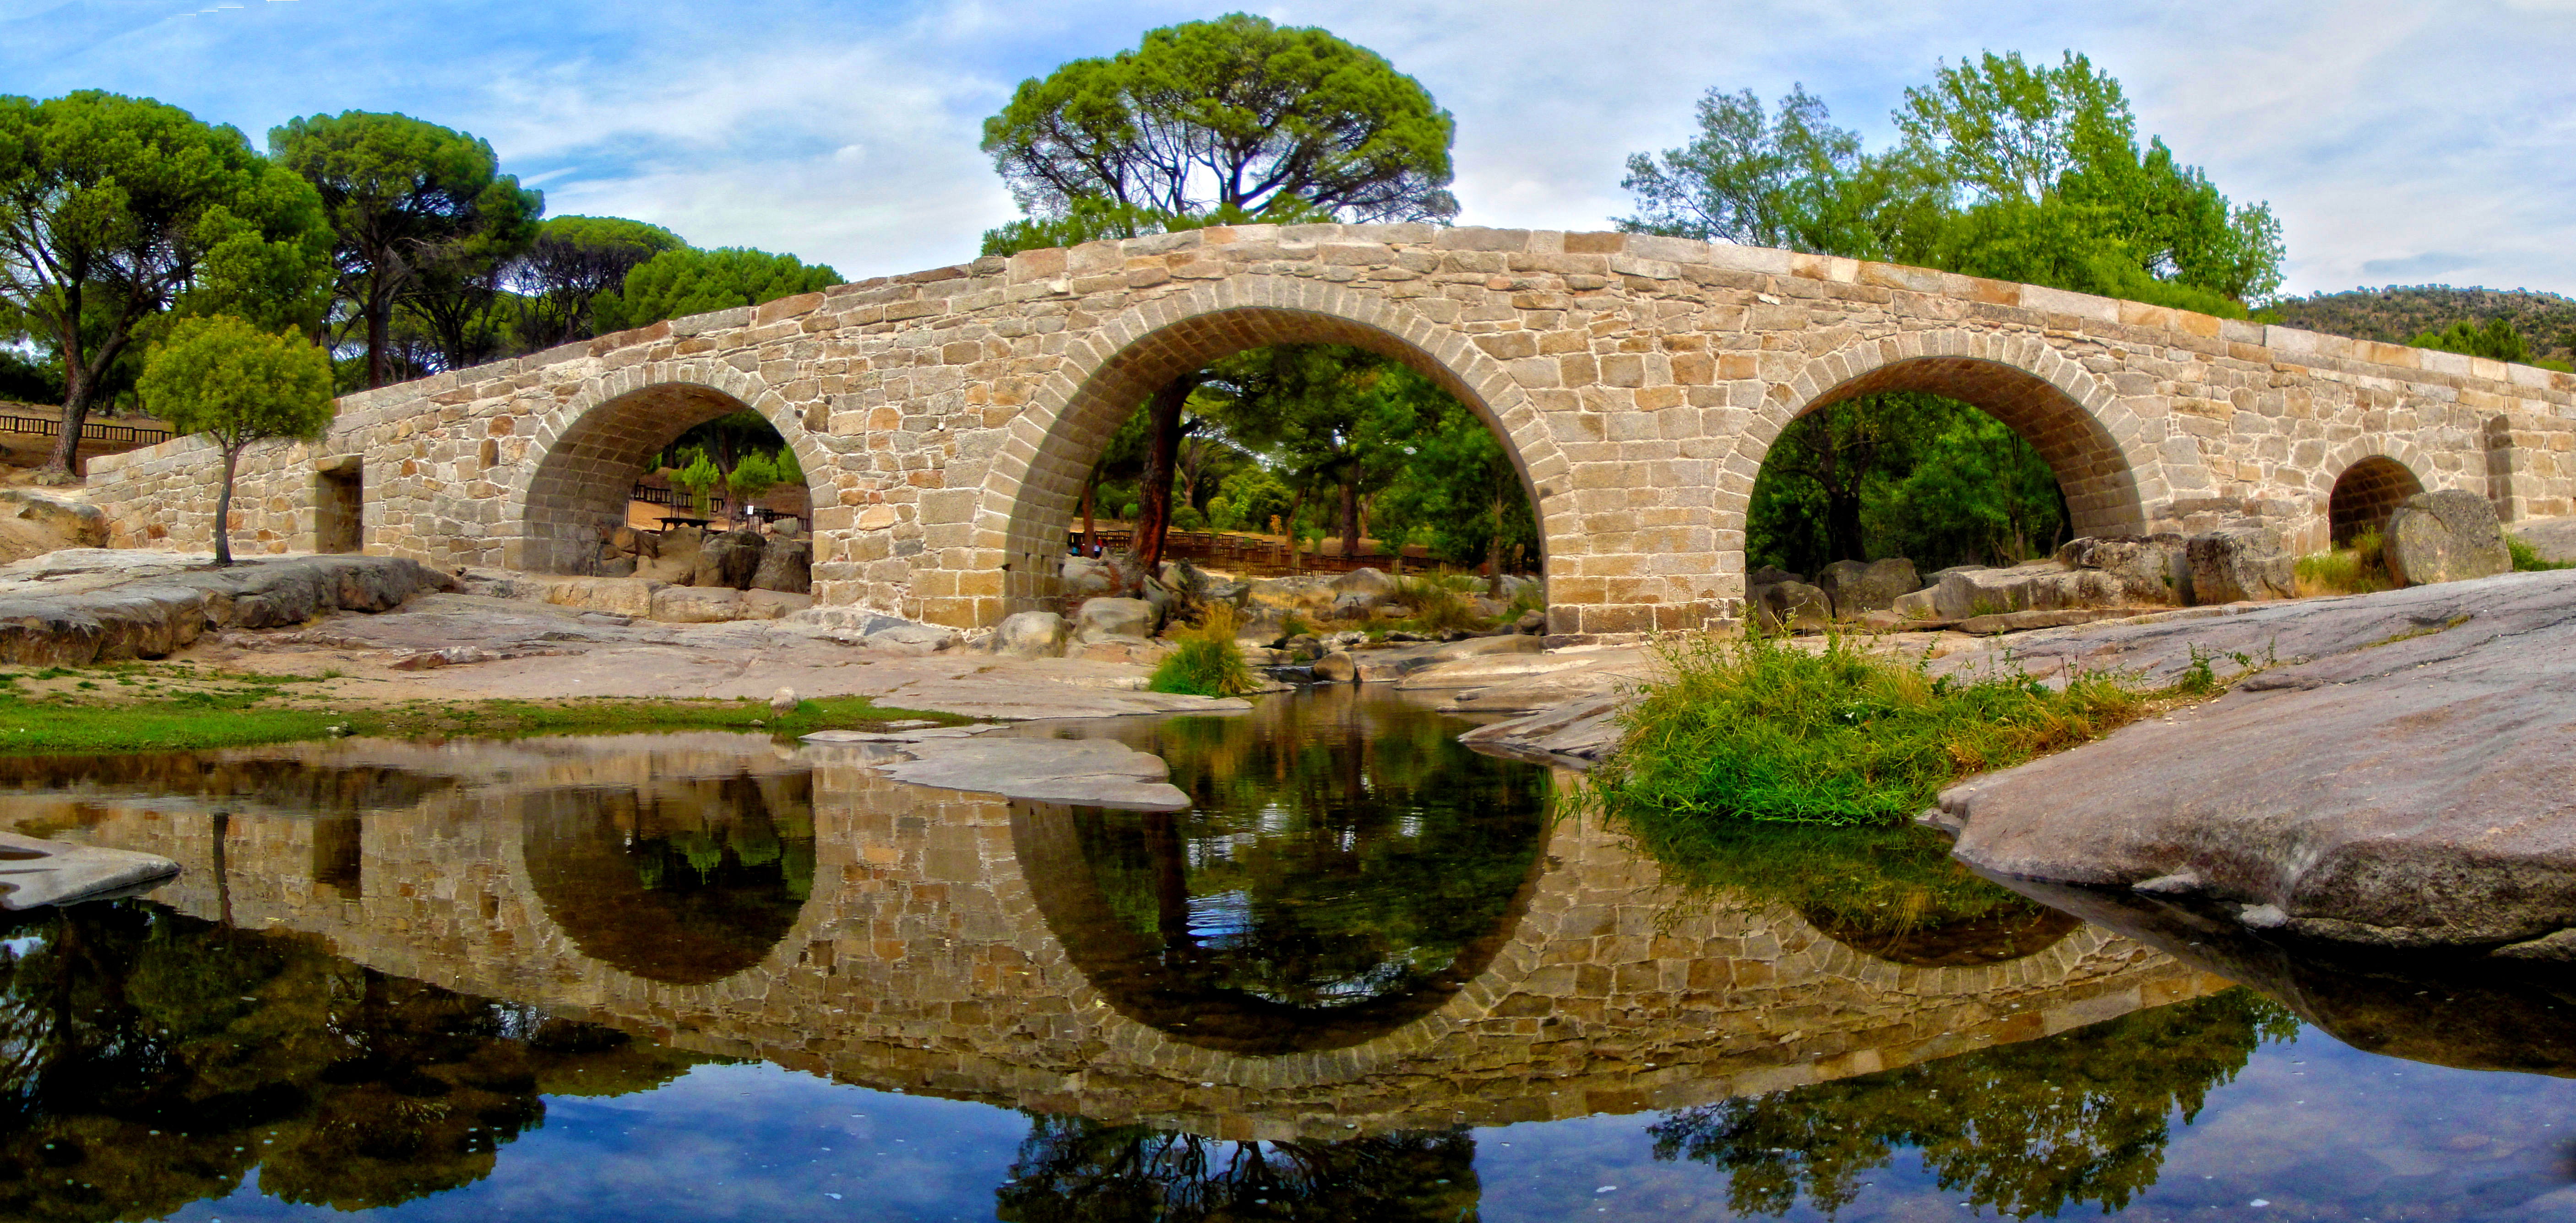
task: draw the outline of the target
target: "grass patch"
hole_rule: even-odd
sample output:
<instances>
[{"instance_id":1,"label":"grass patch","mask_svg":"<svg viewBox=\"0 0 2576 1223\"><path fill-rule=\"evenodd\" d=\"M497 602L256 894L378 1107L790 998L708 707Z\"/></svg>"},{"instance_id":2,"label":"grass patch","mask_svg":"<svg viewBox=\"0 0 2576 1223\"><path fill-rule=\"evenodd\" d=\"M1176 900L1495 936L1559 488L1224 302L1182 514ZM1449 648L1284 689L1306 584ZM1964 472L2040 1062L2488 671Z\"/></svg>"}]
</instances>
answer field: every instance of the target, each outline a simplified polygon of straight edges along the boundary
<instances>
[{"instance_id":1,"label":"grass patch","mask_svg":"<svg viewBox=\"0 0 2576 1223\"><path fill-rule=\"evenodd\" d=\"M1931 806L1940 789L1970 774L2009 766L2099 737L2143 714L2152 699L2105 675L2080 676L2059 691L2023 676L1940 677L1837 637L1814 653L1771 637L1734 641L1706 638L1668 648L1662 656L1669 676L1649 686L1624 716L1626 740L1595 772L1584 801L1648 840L1685 835L1669 824L1752 822L1884 827L1899 824ZM2214 686L2203 667L2193 687Z\"/></svg>"},{"instance_id":2,"label":"grass patch","mask_svg":"<svg viewBox=\"0 0 2576 1223\"><path fill-rule=\"evenodd\" d=\"M968 720L950 715L875 706L863 696L802 701L789 715L778 715L762 700L661 700L593 698L541 701L414 702L392 707L354 708L283 703L276 685L248 682L137 700L98 700L64 693L33 697L11 687L0 689L0 754L202 750L321 738L341 734L412 738L512 738L538 735L733 730L795 735L822 729L878 729L891 720L924 719L955 725Z\"/></svg>"},{"instance_id":3,"label":"grass patch","mask_svg":"<svg viewBox=\"0 0 2576 1223\"><path fill-rule=\"evenodd\" d=\"M2374 528L2357 535L2347 547L2299 558L2296 564L2296 592L2302 597L2361 594L2395 589L2397 584L2384 561L2382 535Z\"/></svg>"},{"instance_id":4,"label":"grass patch","mask_svg":"<svg viewBox=\"0 0 2576 1223\"><path fill-rule=\"evenodd\" d=\"M1656 820L1634 827L1640 847L1666 867L1666 882L1692 892L1730 892L1792 907L1818 925L1885 935L2035 913L2032 902L1979 877L1951 857L1949 839L1934 831L1914 826L1837 828L1812 824L1762 825L1710 820Z\"/></svg>"},{"instance_id":5,"label":"grass patch","mask_svg":"<svg viewBox=\"0 0 2576 1223\"><path fill-rule=\"evenodd\" d=\"M2519 537L2508 532L2505 537L2514 570L2519 572L2564 570L2576 567L2576 562L2551 561L2543 558L2534 546Z\"/></svg>"},{"instance_id":6,"label":"grass patch","mask_svg":"<svg viewBox=\"0 0 2576 1223\"><path fill-rule=\"evenodd\" d=\"M1199 625L1172 633L1178 648L1159 664L1147 683L1149 691L1213 697L1239 696L1258 688L1236 639L1237 615L1231 604L1210 603Z\"/></svg>"},{"instance_id":7,"label":"grass patch","mask_svg":"<svg viewBox=\"0 0 2576 1223\"><path fill-rule=\"evenodd\" d=\"M1452 631L1480 631L1490 626L1490 621L1476 612L1471 596L1444 575L1411 576L1394 579L1395 598L1415 611L1401 623L1403 627L1418 633L1437 634Z\"/></svg>"}]
</instances>

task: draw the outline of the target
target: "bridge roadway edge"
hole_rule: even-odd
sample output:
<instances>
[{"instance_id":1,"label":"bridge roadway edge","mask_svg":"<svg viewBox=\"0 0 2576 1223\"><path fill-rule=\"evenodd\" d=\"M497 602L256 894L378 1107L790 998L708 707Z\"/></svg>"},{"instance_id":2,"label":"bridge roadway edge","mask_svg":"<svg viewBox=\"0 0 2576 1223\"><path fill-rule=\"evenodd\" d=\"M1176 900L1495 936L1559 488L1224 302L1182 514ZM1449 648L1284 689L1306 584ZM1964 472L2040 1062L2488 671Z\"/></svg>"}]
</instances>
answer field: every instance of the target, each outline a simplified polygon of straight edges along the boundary
<instances>
[{"instance_id":1,"label":"bridge roadway edge","mask_svg":"<svg viewBox=\"0 0 2576 1223\"><path fill-rule=\"evenodd\" d=\"M2576 513L2576 378L2534 368L1893 265L1641 235L1383 225L1224 227L986 259L668 323L348 397L323 441L262 446L246 456L231 528L242 552L309 551L323 536L323 472L360 474L365 550L433 562L564 570L636 464L620 459L719 411L750 406L775 422L804 462L816 504L815 599L961 626L988 625L1050 593L1047 541L1114 410L1159 369L1229 344L1327 339L1373 346L1433 375L1499 429L1529 485L1542 525L1554 632L1612 635L1725 623L1740 614L1744 503L1768 443L1801 411L1865 390L1931 389L1986 407L2033 439L2059 470L2082 530L2196 530L2246 519L2278 525L2300 550L2324 547L2328 493L2344 467L2376 455L2406 465L2426 489L2463 488L2488 498L2508 522ZM93 459L89 480L115 546L204 549L211 543L214 452L199 438Z\"/></svg>"}]
</instances>

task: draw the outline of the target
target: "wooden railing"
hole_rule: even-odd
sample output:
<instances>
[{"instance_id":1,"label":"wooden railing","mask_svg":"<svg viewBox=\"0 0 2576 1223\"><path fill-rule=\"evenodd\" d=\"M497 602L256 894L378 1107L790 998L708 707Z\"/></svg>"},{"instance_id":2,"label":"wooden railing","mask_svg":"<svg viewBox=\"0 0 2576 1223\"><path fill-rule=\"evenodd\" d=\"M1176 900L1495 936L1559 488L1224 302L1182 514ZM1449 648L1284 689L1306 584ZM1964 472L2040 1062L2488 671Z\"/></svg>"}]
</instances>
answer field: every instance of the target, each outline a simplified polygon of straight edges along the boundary
<instances>
[{"instance_id":1,"label":"wooden railing","mask_svg":"<svg viewBox=\"0 0 2576 1223\"><path fill-rule=\"evenodd\" d=\"M82 441L114 444L149 445L168 440L174 435L168 429L90 421L83 424L81 434ZM59 418L33 417L0 413L0 432L60 437L62 423Z\"/></svg>"}]
</instances>

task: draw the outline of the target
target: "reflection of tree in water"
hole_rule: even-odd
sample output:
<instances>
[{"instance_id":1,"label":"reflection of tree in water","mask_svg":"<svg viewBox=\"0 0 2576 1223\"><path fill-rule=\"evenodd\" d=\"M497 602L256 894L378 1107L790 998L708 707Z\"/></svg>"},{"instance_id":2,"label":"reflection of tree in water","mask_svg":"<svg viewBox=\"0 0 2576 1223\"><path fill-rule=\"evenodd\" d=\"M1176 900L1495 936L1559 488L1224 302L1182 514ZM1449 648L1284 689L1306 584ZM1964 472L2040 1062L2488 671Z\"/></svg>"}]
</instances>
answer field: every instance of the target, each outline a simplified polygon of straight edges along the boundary
<instances>
[{"instance_id":1,"label":"reflection of tree in water","mask_svg":"<svg viewBox=\"0 0 2576 1223\"><path fill-rule=\"evenodd\" d=\"M790 929L810 892L815 863L810 773L658 782L648 789L556 789L515 796L523 811L523 854L549 914L589 956L650 980L697 985L731 976L760 962Z\"/></svg>"},{"instance_id":2,"label":"reflection of tree in water","mask_svg":"<svg viewBox=\"0 0 2576 1223\"><path fill-rule=\"evenodd\" d=\"M620 1094L665 1083L701 1059L631 1042L624 1034L386 976L332 956L318 938L237 931L128 901L29 914L0 929L12 949L0 964L0 1218L36 1221L158 1217L191 1201L228 1195L258 1166L262 1190L288 1201L353 1209L394 1204L470 1183L490 1174L497 1147L542 1122L540 1094Z\"/></svg>"},{"instance_id":3,"label":"reflection of tree in water","mask_svg":"<svg viewBox=\"0 0 2576 1223\"><path fill-rule=\"evenodd\" d=\"M1668 882L1689 891L1788 905L1828 936L1876 958L1928 968L2008 962L2045 950L2078 928L2079 921L1980 878L1951 856L1949 839L1921 827L1846 827L1724 820L1657 822L1654 827L1629 829L1663 868Z\"/></svg>"},{"instance_id":4,"label":"reflection of tree in water","mask_svg":"<svg viewBox=\"0 0 2576 1223\"><path fill-rule=\"evenodd\" d=\"M1476 1145L1465 1128L1398 1132L1332 1141L1233 1142L1059 1115L1037 1116L1004 1185L997 1192L997 1217L1007 1223L1184 1223L1222 1218L1461 1222L1476 1219L1480 1192L1473 1166Z\"/></svg>"},{"instance_id":5,"label":"reflection of tree in water","mask_svg":"<svg viewBox=\"0 0 2576 1223\"><path fill-rule=\"evenodd\" d=\"M1476 755L1455 743L1447 720L1426 710L1316 700L1277 703L1248 718L1179 718L1154 726L1137 745L1164 756L1195 807L1179 814L1078 809L1042 817L1022 845L1023 861L1052 927L1091 980L1132 1016L1190 1039L1248 1052L1335 1047L1369 1038L1426 1010L1478 971L1504 939L1531 880L1546 828L1546 770Z\"/></svg>"},{"instance_id":6,"label":"reflection of tree in water","mask_svg":"<svg viewBox=\"0 0 2576 1223\"><path fill-rule=\"evenodd\" d=\"M1787 1214L1802 1196L1830 1216L1856 1199L1859 1175L1890 1164L1899 1147L1915 1148L1942 1188L2002 1214L2054 1216L2073 1204L2097 1203L2107 1212L2121 1209L2158 1179L2173 1112L2191 1122L2211 1089L2233 1080L2260 1042L2294 1037L2297 1020L2270 1000L2240 989L2035 1040L1885 1072L1670 1113L1652 1128L1658 1159L1689 1158L1725 1169L1734 1211Z\"/></svg>"}]
</instances>

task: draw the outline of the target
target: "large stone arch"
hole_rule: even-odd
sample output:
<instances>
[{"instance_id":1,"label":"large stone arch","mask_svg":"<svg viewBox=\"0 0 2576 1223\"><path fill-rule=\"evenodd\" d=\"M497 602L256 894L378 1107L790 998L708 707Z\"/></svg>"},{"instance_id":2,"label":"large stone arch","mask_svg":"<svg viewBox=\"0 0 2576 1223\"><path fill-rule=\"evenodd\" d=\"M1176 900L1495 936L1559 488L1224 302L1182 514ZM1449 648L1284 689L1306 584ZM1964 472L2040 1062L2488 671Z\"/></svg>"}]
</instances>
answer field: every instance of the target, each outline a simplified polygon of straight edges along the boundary
<instances>
[{"instance_id":1,"label":"large stone arch","mask_svg":"<svg viewBox=\"0 0 2576 1223\"><path fill-rule=\"evenodd\" d=\"M1000 601L976 600L976 623L989 624L1011 611L1035 608L1054 592L1065 524L1074 512L1082 481L1100 446L1129 412L1171 377L1237 351L1279 342L1345 343L1397 359L1433 380L1493 429L1520 472L1539 524L1543 568L1567 533L1579 530L1567 490L1568 463L1541 414L1502 365L1467 337L1377 293L1283 277L1244 275L1121 312L1069 343L1064 360L1016 418L985 479L971 530L973 557L965 570L1001 570Z\"/></svg>"},{"instance_id":2,"label":"large stone arch","mask_svg":"<svg viewBox=\"0 0 2576 1223\"><path fill-rule=\"evenodd\" d=\"M1722 518L1741 534L1754 479L1771 446L1790 423L1811 411L1864 394L1914 390L1951 398L1987 412L2031 442L2058 475L2077 535L2132 535L2145 533L2172 496L2160 431L2152 431L2103 381L2037 338L1945 329L1861 342L1810 360L1796 378L1774 386L1743 436L1741 456L1718 491Z\"/></svg>"},{"instance_id":3,"label":"large stone arch","mask_svg":"<svg viewBox=\"0 0 2576 1223\"><path fill-rule=\"evenodd\" d=\"M623 521L630 487L644 473L645 459L696 424L748 407L768 419L794 451L817 508L833 504L835 458L816 442L803 419L755 373L724 363L664 362L636 364L583 381L561 404L534 416L529 451L506 492L501 511L505 566L535 572L586 573L596 555L599 527Z\"/></svg>"}]
</instances>

